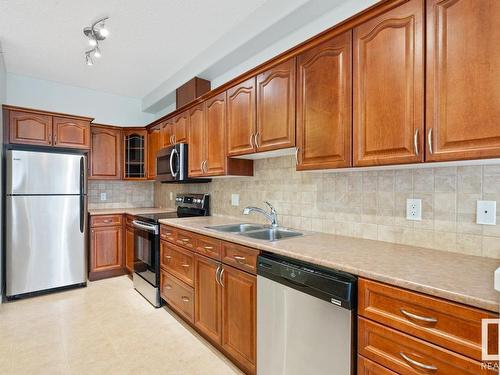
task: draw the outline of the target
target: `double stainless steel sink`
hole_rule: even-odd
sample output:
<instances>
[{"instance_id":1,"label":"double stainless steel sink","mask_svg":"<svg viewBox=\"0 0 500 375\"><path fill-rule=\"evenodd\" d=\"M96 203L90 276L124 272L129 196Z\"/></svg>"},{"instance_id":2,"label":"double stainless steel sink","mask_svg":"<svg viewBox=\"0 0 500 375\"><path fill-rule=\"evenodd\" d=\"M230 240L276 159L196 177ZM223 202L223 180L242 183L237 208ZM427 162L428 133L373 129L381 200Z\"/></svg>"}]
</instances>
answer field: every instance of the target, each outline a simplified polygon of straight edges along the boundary
<instances>
[{"instance_id":1,"label":"double stainless steel sink","mask_svg":"<svg viewBox=\"0 0 500 375\"><path fill-rule=\"evenodd\" d=\"M254 224L248 223L242 223L240 224L232 224L224 225L208 226L205 228L227 233L239 234L243 236L255 239L270 241L275 241L287 238L304 235L302 233L282 227L273 227L269 225Z\"/></svg>"}]
</instances>

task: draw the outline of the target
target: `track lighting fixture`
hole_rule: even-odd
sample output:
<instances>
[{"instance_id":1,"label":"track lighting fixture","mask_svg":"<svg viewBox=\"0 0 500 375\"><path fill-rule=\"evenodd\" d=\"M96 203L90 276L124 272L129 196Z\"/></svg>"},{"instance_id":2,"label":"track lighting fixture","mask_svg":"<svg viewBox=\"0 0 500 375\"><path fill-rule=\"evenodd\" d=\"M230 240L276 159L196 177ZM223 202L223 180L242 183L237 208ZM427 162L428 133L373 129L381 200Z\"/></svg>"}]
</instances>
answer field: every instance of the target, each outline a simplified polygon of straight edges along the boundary
<instances>
[{"instance_id":1,"label":"track lighting fixture","mask_svg":"<svg viewBox=\"0 0 500 375\"><path fill-rule=\"evenodd\" d=\"M85 27L83 30L84 35L87 36L89 45L94 48L90 50L85 52L85 60L87 65L93 65L93 57L99 58L102 56L101 51L99 46L99 42L104 40L109 35L109 31L105 25L105 21L109 19L109 17L105 17L100 19L95 22L89 27Z\"/></svg>"}]
</instances>

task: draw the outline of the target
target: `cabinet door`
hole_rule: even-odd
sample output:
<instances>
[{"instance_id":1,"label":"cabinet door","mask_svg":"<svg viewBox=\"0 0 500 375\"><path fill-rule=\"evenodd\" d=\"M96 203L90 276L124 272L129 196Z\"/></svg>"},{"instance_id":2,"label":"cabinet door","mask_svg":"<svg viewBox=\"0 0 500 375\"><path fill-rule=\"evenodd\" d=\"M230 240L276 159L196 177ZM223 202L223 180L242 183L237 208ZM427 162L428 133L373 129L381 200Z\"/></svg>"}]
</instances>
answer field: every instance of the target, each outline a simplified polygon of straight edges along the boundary
<instances>
[{"instance_id":1,"label":"cabinet door","mask_svg":"<svg viewBox=\"0 0 500 375\"><path fill-rule=\"evenodd\" d=\"M210 99L205 102L206 140L206 149L205 153L206 157L206 162L205 169L206 175L212 176L223 175L226 173L226 94L222 93L217 96Z\"/></svg>"},{"instance_id":2,"label":"cabinet door","mask_svg":"<svg viewBox=\"0 0 500 375\"><path fill-rule=\"evenodd\" d=\"M151 129L148 133L147 151L148 155L148 176L147 174L148 179L155 179L156 175L156 171L157 153L160 147L160 128L154 128L156 129Z\"/></svg>"},{"instance_id":3,"label":"cabinet door","mask_svg":"<svg viewBox=\"0 0 500 375\"><path fill-rule=\"evenodd\" d=\"M221 289L216 278L221 263L199 255L195 255L195 309L194 324L199 330L216 343L220 344L222 328L221 315Z\"/></svg>"},{"instance_id":4,"label":"cabinet door","mask_svg":"<svg viewBox=\"0 0 500 375\"><path fill-rule=\"evenodd\" d=\"M84 149L90 149L90 125L89 121L60 117L53 117L53 145L57 147Z\"/></svg>"},{"instance_id":5,"label":"cabinet door","mask_svg":"<svg viewBox=\"0 0 500 375\"><path fill-rule=\"evenodd\" d=\"M52 116L26 112L10 111L10 116L9 121L10 125L9 130L10 135L9 138L10 143L36 145L52 145Z\"/></svg>"},{"instance_id":6,"label":"cabinet door","mask_svg":"<svg viewBox=\"0 0 500 375\"><path fill-rule=\"evenodd\" d=\"M122 272L123 270L123 263L122 230L122 226L112 226L108 227L91 228L91 241L90 264L90 273L89 278L92 280L100 277L98 274L109 275Z\"/></svg>"},{"instance_id":7,"label":"cabinet door","mask_svg":"<svg viewBox=\"0 0 500 375\"><path fill-rule=\"evenodd\" d=\"M256 277L229 266L224 265L221 278L222 282L222 345L225 350L245 368L251 373L255 373L256 353Z\"/></svg>"},{"instance_id":8,"label":"cabinet door","mask_svg":"<svg viewBox=\"0 0 500 375\"><path fill-rule=\"evenodd\" d=\"M125 229L125 264L128 271L128 272L132 273L134 268L135 247L134 244L134 229L130 227L126 226Z\"/></svg>"},{"instance_id":9,"label":"cabinet door","mask_svg":"<svg viewBox=\"0 0 500 375\"><path fill-rule=\"evenodd\" d=\"M205 131L205 116L203 103L190 110L189 127L189 137L190 141L189 145L188 162L188 169L189 167L188 175L191 177L198 177L204 175L204 170L203 168L205 160L205 144L207 135Z\"/></svg>"},{"instance_id":10,"label":"cabinet door","mask_svg":"<svg viewBox=\"0 0 500 375\"><path fill-rule=\"evenodd\" d=\"M424 65L423 42L423 0L412 0L362 24L353 30L354 53L353 70L354 103L353 152L355 166L364 166L423 162L423 157Z\"/></svg>"},{"instance_id":11,"label":"cabinet door","mask_svg":"<svg viewBox=\"0 0 500 375\"><path fill-rule=\"evenodd\" d=\"M251 78L246 81L239 84L227 90L227 131L228 153L229 156L241 155L255 152L253 137L256 131L256 117L255 78Z\"/></svg>"},{"instance_id":12,"label":"cabinet door","mask_svg":"<svg viewBox=\"0 0 500 375\"><path fill-rule=\"evenodd\" d=\"M347 167L351 165L351 129L352 125L351 98L352 75L351 70L351 32L348 31L302 53L297 59L298 88L297 97L297 170L317 169Z\"/></svg>"},{"instance_id":13,"label":"cabinet door","mask_svg":"<svg viewBox=\"0 0 500 375\"><path fill-rule=\"evenodd\" d=\"M131 130L123 131L123 139L124 143L123 150L123 160L124 168L123 179L128 180L143 180L147 178L147 167L148 157L147 152L148 148L147 143L148 136L147 135L147 131L142 129L137 129L135 130Z\"/></svg>"},{"instance_id":14,"label":"cabinet door","mask_svg":"<svg viewBox=\"0 0 500 375\"><path fill-rule=\"evenodd\" d=\"M291 147L295 147L295 84L296 60L293 58L280 64L257 76L257 132L255 137L255 141L258 151L267 151Z\"/></svg>"},{"instance_id":15,"label":"cabinet door","mask_svg":"<svg viewBox=\"0 0 500 375\"><path fill-rule=\"evenodd\" d=\"M499 26L500 14L500 2L496 0L428 0L427 5L427 97L426 116L427 138L426 161L440 161L496 157L500 157L500 48L500 30Z\"/></svg>"},{"instance_id":16,"label":"cabinet door","mask_svg":"<svg viewBox=\"0 0 500 375\"><path fill-rule=\"evenodd\" d=\"M161 147L166 147L171 145L174 144L173 137L173 126L172 122L165 122L160 125L160 141Z\"/></svg>"},{"instance_id":17,"label":"cabinet door","mask_svg":"<svg viewBox=\"0 0 500 375\"><path fill-rule=\"evenodd\" d=\"M120 129L92 126L91 127L91 135L90 168L89 179L96 179L117 180L121 179L121 133Z\"/></svg>"},{"instance_id":18,"label":"cabinet door","mask_svg":"<svg viewBox=\"0 0 500 375\"><path fill-rule=\"evenodd\" d=\"M173 137L174 143L188 143L188 136L189 116L189 112L185 111L179 115L174 118L173 127Z\"/></svg>"}]
</instances>

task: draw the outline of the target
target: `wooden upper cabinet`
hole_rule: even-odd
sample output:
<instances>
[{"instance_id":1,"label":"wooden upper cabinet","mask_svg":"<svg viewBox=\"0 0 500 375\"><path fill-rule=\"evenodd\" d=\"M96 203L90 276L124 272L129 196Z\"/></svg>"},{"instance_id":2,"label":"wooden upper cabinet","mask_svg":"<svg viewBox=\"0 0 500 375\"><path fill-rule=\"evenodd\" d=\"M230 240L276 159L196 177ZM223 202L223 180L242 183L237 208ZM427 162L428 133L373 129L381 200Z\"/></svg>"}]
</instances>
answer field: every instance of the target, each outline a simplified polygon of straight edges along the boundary
<instances>
[{"instance_id":1,"label":"wooden upper cabinet","mask_svg":"<svg viewBox=\"0 0 500 375\"><path fill-rule=\"evenodd\" d=\"M228 155L233 156L247 154L255 152L254 138L256 125L256 109L255 76L227 90L227 139Z\"/></svg>"},{"instance_id":2,"label":"wooden upper cabinet","mask_svg":"<svg viewBox=\"0 0 500 375\"><path fill-rule=\"evenodd\" d=\"M195 310L194 323L197 328L208 337L217 344L221 343L222 324L221 311L221 288L218 283L216 277L221 263L199 255L195 255Z\"/></svg>"},{"instance_id":3,"label":"wooden upper cabinet","mask_svg":"<svg viewBox=\"0 0 500 375\"><path fill-rule=\"evenodd\" d=\"M149 130L148 135L147 149L148 159L148 171L147 175L148 179L155 179L156 175L156 170L157 154L160 148L160 128L158 127Z\"/></svg>"},{"instance_id":4,"label":"wooden upper cabinet","mask_svg":"<svg viewBox=\"0 0 500 375\"><path fill-rule=\"evenodd\" d=\"M205 115L204 106L202 103L190 110L189 125L189 140L190 138L188 157L188 169L189 167L188 175L191 177L199 177L204 175L205 149L206 140L205 121Z\"/></svg>"},{"instance_id":5,"label":"wooden upper cabinet","mask_svg":"<svg viewBox=\"0 0 500 375\"><path fill-rule=\"evenodd\" d=\"M205 172L206 176L223 175L227 172L226 166L227 162L226 153L226 93L222 93L205 101L205 116L206 136L205 157L206 161L205 166Z\"/></svg>"},{"instance_id":6,"label":"wooden upper cabinet","mask_svg":"<svg viewBox=\"0 0 500 375\"><path fill-rule=\"evenodd\" d=\"M102 126L97 126L91 125L91 147L89 169L90 167L89 179L106 179L117 180L121 179L121 146L122 142L121 137L121 130L117 128L106 127Z\"/></svg>"},{"instance_id":7,"label":"wooden upper cabinet","mask_svg":"<svg viewBox=\"0 0 500 375\"><path fill-rule=\"evenodd\" d=\"M257 76L257 130L254 141L257 151L267 151L291 147L295 147L295 85L296 59L292 58L262 73Z\"/></svg>"},{"instance_id":8,"label":"wooden upper cabinet","mask_svg":"<svg viewBox=\"0 0 500 375\"><path fill-rule=\"evenodd\" d=\"M423 162L424 121L424 87L423 16L424 0L412 0L360 25L353 30L353 76L354 104L353 148L354 166L363 166Z\"/></svg>"},{"instance_id":9,"label":"wooden upper cabinet","mask_svg":"<svg viewBox=\"0 0 500 375\"><path fill-rule=\"evenodd\" d=\"M85 149L90 149L90 122L85 120L74 119L62 117L53 117L53 145L57 147Z\"/></svg>"},{"instance_id":10,"label":"wooden upper cabinet","mask_svg":"<svg viewBox=\"0 0 500 375\"><path fill-rule=\"evenodd\" d=\"M221 274L222 286L222 347L251 373L255 373L256 353L256 277L229 266L224 266Z\"/></svg>"},{"instance_id":11,"label":"wooden upper cabinet","mask_svg":"<svg viewBox=\"0 0 500 375\"><path fill-rule=\"evenodd\" d=\"M352 75L351 71L352 49L351 31L347 31L300 54L297 58L297 73L298 77L297 100L297 170L347 167L351 165L351 134L352 120L351 103Z\"/></svg>"},{"instance_id":12,"label":"wooden upper cabinet","mask_svg":"<svg viewBox=\"0 0 500 375\"><path fill-rule=\"evenodd\" d=\"M10 125L9 130L10 135L9 138L10 143L20 144L39 145L49 146L52 145L52 116L28 112L14 111L10 111L9 121Z\"/></svg>"},{"instance_id":13,"label":"wooden upper cabinet","mask_svg":"<svg viewBox=\"0 0 500 375\"><path fill-rule=\"evenodd\" d=\"M174 118L172 131L174 144L177 143L188 143L188 137L189 115L189 111L185 111Z\"/></svg>"},{"instance_id":14,"label":"wooden upper cabinet","mask_svg":"<svg viewBox=\"0 0 500 375\"><path fill-rule=\"evenodd\" d=\"M160 148L166 147L171 145L174 143L173 140L173 126L172 122L168 121L166 121L160 124Z\"/></svg>"},{"instance_id":15,"label":"wooden upper cabinet","mask_svg":"<svg viewBox=\"0 0 500 375\"><path fill-rule=\"evenodd\" d=\"M426 114L427 138L426 161L440 161L496 157L500 157L500 51L498 47L500 43L500 2L496 0L427 0L427 79Z\"/></svg>"}]
</instances>

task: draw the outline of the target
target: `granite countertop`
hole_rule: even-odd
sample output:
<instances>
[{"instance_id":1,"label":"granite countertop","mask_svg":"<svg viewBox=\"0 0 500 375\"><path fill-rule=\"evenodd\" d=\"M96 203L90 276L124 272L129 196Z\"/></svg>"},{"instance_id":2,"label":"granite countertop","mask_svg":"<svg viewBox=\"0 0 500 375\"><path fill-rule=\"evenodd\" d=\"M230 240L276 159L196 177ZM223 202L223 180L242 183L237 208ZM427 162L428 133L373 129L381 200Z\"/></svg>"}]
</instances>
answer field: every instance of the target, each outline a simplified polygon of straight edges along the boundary
<instances>
[{"instance_id":1,"label":"granite countertop","mask_svg":"<svg viewBox=\"0 0 500 375\"><path fill-rule=\"evenodd\" d=\"M224 233L205 228L207 226L248 222L240 219L218 216L207 217L185 218L161 220L160 223L252 247L258 249L347 272L363 277L491 311L499 312L500 293L494 289L494 272L500 265L500 260L467 255L372 240L361 239L307 231L304 236L290 238L274 242L253 239L237 234Z\"/></svg>"},{"instance_id":2,"label":"granite countertop","mask_svg":"<svg viewBox=\"0 0 500 375\"><path fill-rule=\"evenodd\" d=\"M176 210L171 208L149 207L151 208L120 208L98 209L89 209L88 211L90 215L102 215L123 214L137 215L140 214L154 214L163 213L176 212Z\"/></svg>"}]
</instances>

